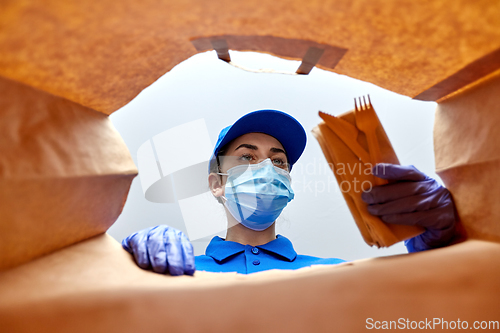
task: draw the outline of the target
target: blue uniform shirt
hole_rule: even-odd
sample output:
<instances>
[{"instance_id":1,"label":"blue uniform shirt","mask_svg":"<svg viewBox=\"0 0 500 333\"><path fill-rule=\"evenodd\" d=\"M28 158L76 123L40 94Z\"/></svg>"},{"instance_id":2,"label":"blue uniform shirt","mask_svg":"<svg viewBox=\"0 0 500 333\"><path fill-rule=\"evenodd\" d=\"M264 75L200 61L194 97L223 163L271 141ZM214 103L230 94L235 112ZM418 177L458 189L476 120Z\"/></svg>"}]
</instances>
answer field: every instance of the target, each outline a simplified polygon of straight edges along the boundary
<instances>
[{"instance_id":1,"label":"blue uniform shirt","mask_svg":"<svg viewBox=\"0 0 500 333\"><path fill-rule=\"evenodd\" d=\"M195 256L196 270L214 272L234 272L246 274L273 269L285 269L292 270L313 265L325 265L338 264L346 261L335 258L321 258L304 255L298 255L293 248L292 243L284 236L278 235L277 238L266 244L255 246L247 245L225 240L217 236L212 239L206 250L205 255Z\"/></svg>"}]
</instances>

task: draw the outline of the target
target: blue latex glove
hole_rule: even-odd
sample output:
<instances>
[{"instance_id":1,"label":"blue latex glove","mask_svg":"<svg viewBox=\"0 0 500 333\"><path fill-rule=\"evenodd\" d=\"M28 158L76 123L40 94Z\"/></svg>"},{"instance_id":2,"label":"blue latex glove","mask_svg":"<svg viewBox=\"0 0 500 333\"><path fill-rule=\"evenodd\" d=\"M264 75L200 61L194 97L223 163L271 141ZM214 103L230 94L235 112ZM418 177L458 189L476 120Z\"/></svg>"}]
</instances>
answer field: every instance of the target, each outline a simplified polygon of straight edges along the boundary
<instances>
[{"instance_id":1,"label":"blue latex glove","mask_svg":"<svg viewBox=\"0 0 500 333\"><path fill-rule=\"evenodd\" d=\"M386 223L421 226L427 229L424 233L404 242L410 253L448 245L454 235L456 226L456 220L454 204L450 192L435 180L427 176L412 166L404 166L389 164L378 164L373 169L373 174L378 177L389 180L389 184L373 187L371 191L362 193L362 198L368 205L368 211L372 214L378 216Z\"/></svg>"},{"instance_id":2,"label":"blue latex glove","mask_svg":"<svg viewBox=\"0 0 500 333\"><path fill-rule=\"evenodd\" d=\"M133 255L138 266L144 269L152 268L154 272L161 273L165 273L169 272L171 276L176 276L185 274L189 275L193 275L195 271L195 263L193 247L184 233L174 228L164 225L160 225L155 227L145 229L138 232L134 233L122 240L122 247L127 251Z\"/></svg>"}]
</instances>

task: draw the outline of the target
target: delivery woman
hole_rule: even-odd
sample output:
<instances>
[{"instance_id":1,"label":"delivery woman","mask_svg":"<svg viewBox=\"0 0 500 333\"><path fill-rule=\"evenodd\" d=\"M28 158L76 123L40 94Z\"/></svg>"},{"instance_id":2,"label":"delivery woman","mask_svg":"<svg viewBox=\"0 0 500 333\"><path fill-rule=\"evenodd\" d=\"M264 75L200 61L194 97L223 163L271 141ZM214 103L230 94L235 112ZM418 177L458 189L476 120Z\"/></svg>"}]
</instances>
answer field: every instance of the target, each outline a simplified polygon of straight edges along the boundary
<instances>
[{"instance_id":1,"label":"delivery woman","mask_svg":"<svg viewBox=\"0 0 500 333\"><path fill-rule=\"evenodd\" d=\"M194 257L192 246L186 236L180 231L164 225L146 229L130 235L122 241L123 247L133 255L138 265L142 268L173 275L192 274L197 270L216 272L236 272L245 274L272 269L293 269L320 264L336 264L344 261L336 258L325 259L297 254L288 238L275 234L275 220L294 196L289 172L302 154L306 144L306 133L298 121L284 112L273 110L260 110L249 113L221 131L209 164L208 180L211 193L225 208L228 228L226 238L214 237L208 246L204 255ZM424 233L405 242L410 253L447 245L454 235L456 222L454 205L449 192L435 181L412 167L387 164L373 168L375 176L392 180L390 184L373 188L370 192L363 193L363 200L369 204L369 211L388 223L418 225L427 229Z\"/></svg>"}]
</instances>

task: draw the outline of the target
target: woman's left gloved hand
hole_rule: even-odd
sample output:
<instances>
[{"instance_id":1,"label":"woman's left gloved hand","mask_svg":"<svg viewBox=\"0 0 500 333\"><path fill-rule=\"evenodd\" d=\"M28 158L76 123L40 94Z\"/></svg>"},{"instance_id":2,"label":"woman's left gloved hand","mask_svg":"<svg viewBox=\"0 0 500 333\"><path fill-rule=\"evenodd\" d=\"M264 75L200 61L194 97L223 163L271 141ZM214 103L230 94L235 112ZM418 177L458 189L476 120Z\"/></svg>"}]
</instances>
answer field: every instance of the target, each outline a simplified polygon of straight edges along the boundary
<instances>
[{"instance_id":1,"label":"woman's left gloved hand","mask_svg":"<svg viewBox=\"0 0 500 333\"><path fill-rule=\"evenodd\" d=\"M373 187L371 191L362 193L362 198L368 205L368 211L372 214L378 216L386 223L421 226L427 229L424 233L404 242L410 252L416 252L448 245L455 234L456 224L455 207L450 192L436 181L418 170L413 166L404 166L389 164L377 164L373 169L373 174L378 177L389 180L389 184Z\"/></svg>"}]
</instances>

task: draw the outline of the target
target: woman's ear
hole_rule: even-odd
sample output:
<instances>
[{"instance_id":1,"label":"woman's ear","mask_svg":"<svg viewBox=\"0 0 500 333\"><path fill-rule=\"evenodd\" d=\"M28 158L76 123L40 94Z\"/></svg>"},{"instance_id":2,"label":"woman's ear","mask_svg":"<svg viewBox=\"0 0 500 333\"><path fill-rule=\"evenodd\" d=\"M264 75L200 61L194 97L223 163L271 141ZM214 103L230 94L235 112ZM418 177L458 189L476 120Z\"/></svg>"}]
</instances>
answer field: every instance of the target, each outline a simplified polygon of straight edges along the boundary
<instances>
[{"instance_id":1,"label":"woman's ear","mask_svg":"<svg viewBox=\"0 0 500 333\"><path fill-rule=\"evenodd\" d=\"M214 196L214 197L218 198L224 195L224 187L222 183L221 182L221 178L218 174L214 173L210 173L208 177L208 181L210 190Z\"/></svg>"}]
</instances>

